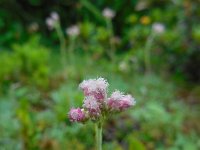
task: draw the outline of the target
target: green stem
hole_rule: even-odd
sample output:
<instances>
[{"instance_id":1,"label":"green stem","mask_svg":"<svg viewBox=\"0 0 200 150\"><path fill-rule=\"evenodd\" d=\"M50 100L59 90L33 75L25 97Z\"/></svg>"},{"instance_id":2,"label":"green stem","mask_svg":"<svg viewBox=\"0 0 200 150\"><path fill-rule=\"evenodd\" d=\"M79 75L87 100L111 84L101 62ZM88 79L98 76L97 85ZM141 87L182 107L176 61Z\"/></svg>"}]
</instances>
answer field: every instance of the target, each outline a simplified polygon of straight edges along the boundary
<instances>
[{"instance_id":1,"label":"green stem","mask_svg":"<svg viewBox=\"0 0 200 150\"><path fill-rule=\"evenodd\" d=\"M83 6L84 7L88 10L93 14L94 14L94 15L99 21L103 21L104 18L103 17L101 13L95 5L91 2L89 1L91 0L80 0L80 2Z\"/></svg>"},{"instance_id":2,"label":"green stem","mask_svg":"<svg viewBox=\"0 0 200 150\"><path fill-rule=\"evenodd\" d=\"M112 40L114 36L114 33L112 24L112 20L108 19L106 19L107 29L109 33L109 37L110 47L111 48L108 53L112 61L114 60L115 56L115 46Z\"/></svg>"},{"instance_id":3,"label":"green stem","mask_svg":"<svg viewBox=\"0 0 200 150\"><path fill-rule=\"evenodd\" d=\"M69 43L68 51L69 53L69 59L68 57L69 61L69 63L71 66L74 62L74 56L75 42L76 38L77 37L73 36L71 38L70 36Z\"/></svg>"},{"instance_id":4,"label":"green stem","mask_svg":"<svg viewBox=\"0 0 200 150\"><path fill-rule=\"evenodd\" d=\"M102 122L100 121L95 124L96 134L96 150L102 150Z\"/></svg>"},{"instance_id":5,"label":"green stem","mask_svg":"<svg viewBox=\"0 0 200 150\"><path fill-rule=\"evenodd\" d=\"M154 34L152 31L152 33L148 38L145 46L144 55L145 70L146 75L147 74L151 72L151 55L150 51L153 43L154 38Z\"/></svg>"},{"instance_id":6,"label":"green stem","mask_svg":"<svg viewBox=\"0 0 200 150\"><path fill-rule=\"evenodd\" d=\"M64 69L66 65L66 50L65 39L63 33L61 29L60 23L59 22L57 23L55 28L59 38L60 44L61 59L61 62L63 66Z\"/></svg>"}]
</instances>

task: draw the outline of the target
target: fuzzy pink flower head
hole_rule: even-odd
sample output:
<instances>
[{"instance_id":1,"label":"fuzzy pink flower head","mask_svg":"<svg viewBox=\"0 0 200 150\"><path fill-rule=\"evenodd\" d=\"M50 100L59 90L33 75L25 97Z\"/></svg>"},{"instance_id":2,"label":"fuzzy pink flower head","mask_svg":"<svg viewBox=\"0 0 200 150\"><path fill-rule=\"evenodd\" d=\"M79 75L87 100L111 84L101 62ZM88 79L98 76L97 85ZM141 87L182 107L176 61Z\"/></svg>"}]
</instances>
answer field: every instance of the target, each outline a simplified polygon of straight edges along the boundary
<instances>
[{"instance_id":1,"label":"fuzzy pink flower head","mask_svg":"<svg viewBox=\"0 0 200 150\"><path fill-rule=\"evenodd\" d=\"M80 82L79 88L83 90L85 96L95 96L93 97L97 99L97 101L101 101L105 99L108 85L109 85L107 81L103 78L96 78L98 79L94 79L84 80L81 84Z\"/></svg>"},{"instance_id":2,"label":"fuzzy pink flower head","mask_svg":"<svg viewBox=\"0 0 200 150\"><path fill-rule=\"evenodd\" d=\"M71 122L80 122L84 121L86 117L85 118L85 114L83 110L79 108L71 108L70 112L69 113L69 118Z\"/></svg>"},{"instance_id":3,"label":"fuzzy pink flower head","mask_svg":"<svg viewBox=\"0 0 200 150\"><path fill-rule=\"evenodd\" d=\"M100 111L101 104L97 101L96 100L93 96L89 96L85 98L84 101L83 107L87 110L88 110L90 116L99 116L101 113L101 109Z\"/></svg>"},{"instance_id":4,"label":"fuzzy pink flower head","mask_svg":"<svg viewBox=\"0 0 200 150\"><path fill-rule=\"evenodd\" d=\"M134 98L130 95L125 95L119 91L114 91L116 92L113 92L110 98L108 98L107 104L109 109L113 111L122 111L127 109L134 105L135 105L136 102L135 102Z\"/></svg>"}]
</instances>

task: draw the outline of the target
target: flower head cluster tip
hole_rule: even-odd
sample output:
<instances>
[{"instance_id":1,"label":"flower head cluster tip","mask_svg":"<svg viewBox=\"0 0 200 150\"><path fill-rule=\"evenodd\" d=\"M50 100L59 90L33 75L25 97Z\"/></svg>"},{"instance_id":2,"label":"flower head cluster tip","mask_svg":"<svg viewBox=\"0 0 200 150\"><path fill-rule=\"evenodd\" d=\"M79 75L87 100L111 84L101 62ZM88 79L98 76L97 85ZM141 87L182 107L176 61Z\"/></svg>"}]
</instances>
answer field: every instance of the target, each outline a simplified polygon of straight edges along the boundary
<instances>
[{"instance_id":1,"label":"flower head cluster tip","mask_svg":"<svg viewBox=\"0 0 200 150\"><path fill-rule=\"evenodd\" d=\"M94 96L92 97L96 98L96 100L100 101L105 99L107 91L107 87L109 86L108 82L103 78L97 78L99 79L94 79L84 80L81 84L80 82L79 88L83 90L85 96Z\"/></svg>"},{"instance_id":2,"label":"flower head cluster tip","mask_svg":"<svg viewBox=\"0 0 200 150\"><path fill-rule=\"evenodd\" d=\"M126 95L119 91L114 91L108 99L107 96L107 89L109 85L107 81L103 78L96 78L98 79L94 79L84 80L79 86L80 88L83 92L85 96L83 103L82 109L78 108L76 109L72 108L69 113L69 117L70 121L75 122L84 122L90 119L96 121L100 119L100 118L109 114L113 114L114 113L123 111L135 105L135 101L133 97L130 95Z\"/></svg>"}]
</instances>

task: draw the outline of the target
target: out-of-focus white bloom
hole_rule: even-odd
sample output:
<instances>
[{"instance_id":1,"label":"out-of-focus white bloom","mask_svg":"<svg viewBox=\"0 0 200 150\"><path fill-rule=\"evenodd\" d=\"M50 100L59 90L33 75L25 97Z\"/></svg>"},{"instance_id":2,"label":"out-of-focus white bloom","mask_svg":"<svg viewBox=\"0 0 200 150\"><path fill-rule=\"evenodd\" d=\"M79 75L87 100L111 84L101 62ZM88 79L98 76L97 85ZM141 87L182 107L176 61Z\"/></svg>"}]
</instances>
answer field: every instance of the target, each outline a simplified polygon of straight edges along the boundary
<instances>
[{"instance_id":1,"label":"out-of-focus white bloom","mask_svg":"<svg viewBox=\"0 0 200 150\"><path fill-rule=\"evenodd\" d=\"M58 21L59 20L59 16L57 12L52 12L51 15L50 15L53 20Z\"/></svg>"},{"instance_id":2,"label":"out-of-focus white bloom","mask_svg":"<svg viewBox=\"0 0 200 150\"><path fill-rule=\"evenodd\" d=\"M95 97L91 96L89 96L85 98L84 101L83 107L87 109L85 110L88 110L90 116L99 116L101 112L100 107L101 104L97 101L96 101Z\"/></svg>"},{"instance_id":3,"label":"out-of-focus white bloom","mask_svg":"<svg viewBox=\"0 0 200 150\"><path fill-rule=\"evenodd\" d=\"M80 32L79 26L75 25L74 25L70 27L69 26L66 30L66 33L70 36L77 36L81 33Z\"/></svg>"},{"instance_id":4,"label":"out-of-focus white bloom","mask_svg":"<svg viewBox=\"0 0 200 150\"><path fill-rule=\"evenodd\" d=\"M52 18L48 17L46 20L46 23L49 29L52 30L54 27L54 20Z\"/></svg>"},{"instance_id":5,"label":"out-of-focus white bloom","mask_svg":"<svg viewBox=\"0 0 200 150\"><path fill-rule=\"evenodd\" d=\"M110 98L108 98L107 104L110 110L111 109L113 111L121 111L126 109L134 105L135 105L136 102L135 102L134 98L130 95L125 95L119 91L114 91L116 92L113 92Z\"/></svg>"},{"instance_id":6,"label":"out-of-focus white bloom","mask_svg":"<svg viewBox=\"0 0 200 150\"><path fill-rule=\"evenodd\" d=\"M51 16L46 19L46 23L49 29L51 30L56 27L54 26L58 23L59 19L59 16L57 12L53 12L49 15Z\"/></svg>"},{"instance_id":7,"label":"out-of-focus white bloom","mask_svg":"<svg viewBox=\"0 0 200 150\"><path fill-rule=\"evenodd\" d=\"M121 61L119 65L119 70L122 71L127 72L129 68L127 63L125 61Z\"/></svg>"},{"instance_id":8,"label":"out-of-focus white bloom","mask_svg":"<svg viewBox=\"0 0 200 150\"><path fill-rule=\"evenodd\" d=\"M152 26L153 31L157 33L163 33L165 30L165 26L161 23L154 23Z\"/></svg>"},{"instance_id":9,"label":"out-of-focus white bloom","mask_svg":"<svg viewBox=\"0 0 200 150\"><path fill-rule=\"evenodd\" d=\"M111 19L115 17L115 12L111 9L109 8L105 8L102 13L105 18L110 19Z\"/></svg>"},{"instance_id":10,"label":"out-of-focus white bloom","mask_svg":"<svg viewBox=\"0 0 200 150\"><path fill-rule=\"evenodd\" d=\"M84 80L81 84L80 82L79 88L83 90L85 96L93 96L99 101L100 101L104 100L106 96L107 88L109 85L107 81L108 80L104 80L106 79L99 77L101 78L94 79Z\"/></svg>"}]
</instances>

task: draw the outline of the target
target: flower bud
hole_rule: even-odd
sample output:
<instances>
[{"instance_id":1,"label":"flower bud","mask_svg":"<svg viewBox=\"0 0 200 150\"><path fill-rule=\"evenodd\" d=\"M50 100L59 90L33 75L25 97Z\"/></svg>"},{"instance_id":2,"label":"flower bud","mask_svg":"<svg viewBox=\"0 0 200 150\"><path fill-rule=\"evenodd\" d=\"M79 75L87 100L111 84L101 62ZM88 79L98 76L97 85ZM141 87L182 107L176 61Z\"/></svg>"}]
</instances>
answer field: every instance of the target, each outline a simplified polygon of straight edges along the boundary
<instances>
[{"instance_id":1,"label":"flower bud","mask_svg":"<svg viewBox=\"0 0 200 150\"><path fill-rule=\"evenodd\" d=\"M68 115L69 115L69 118L71 122L83 122L86 118L84 112L84 110L79 108L71 108L71 109Z\"/></svg>"}]
</instances>

